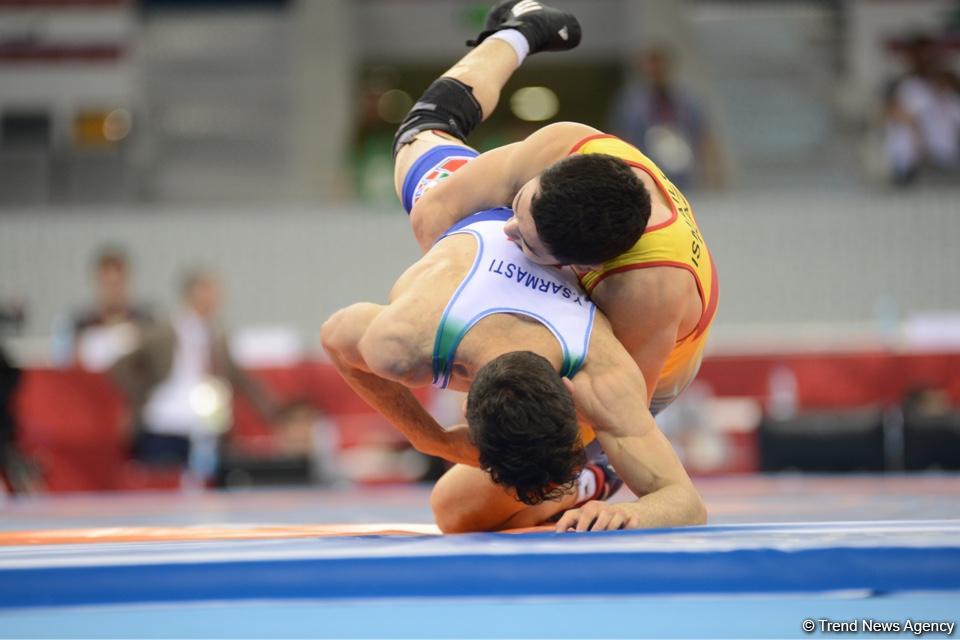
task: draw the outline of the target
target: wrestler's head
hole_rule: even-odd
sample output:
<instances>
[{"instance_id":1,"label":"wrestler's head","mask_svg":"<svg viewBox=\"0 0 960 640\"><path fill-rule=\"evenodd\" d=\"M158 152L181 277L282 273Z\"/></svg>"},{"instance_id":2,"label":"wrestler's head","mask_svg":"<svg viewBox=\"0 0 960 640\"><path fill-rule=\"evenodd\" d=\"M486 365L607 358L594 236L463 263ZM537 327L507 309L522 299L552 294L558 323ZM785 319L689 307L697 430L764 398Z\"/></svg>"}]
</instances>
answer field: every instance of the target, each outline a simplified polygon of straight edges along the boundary
<instances>
[{"instance_id":1,"label":"wrestler's head","mask_svg":"<svg viewBox=\"0 0 960 640\"><path fill-rule=\"evenodd\" d=\"M636 243L645 228L651 212L651 199L646 187L623 160L604 154L581 154L569 156L555 163L520 188L513 202L514 215L505 226L505 232L532 261L543 264L597 265L617 257Z\"/></svg>"},{"instance_id":2,"label":"wrestler's head","mask_svg":"<svg viewBox=\"0 0 960 640\"><path fill-rule=\"evenodd\" d=\"M529 351L516 351L500 356L481 368L475 378L468 394L466 415L472 440L478 449L481 468L488 472L496 483L515 491L519 500L528 505L534 505L546 500L558 498L574 483L585 462L585 454L572 398L564 386L561 378L546 359Z\"/></svg>"}]
</instances>

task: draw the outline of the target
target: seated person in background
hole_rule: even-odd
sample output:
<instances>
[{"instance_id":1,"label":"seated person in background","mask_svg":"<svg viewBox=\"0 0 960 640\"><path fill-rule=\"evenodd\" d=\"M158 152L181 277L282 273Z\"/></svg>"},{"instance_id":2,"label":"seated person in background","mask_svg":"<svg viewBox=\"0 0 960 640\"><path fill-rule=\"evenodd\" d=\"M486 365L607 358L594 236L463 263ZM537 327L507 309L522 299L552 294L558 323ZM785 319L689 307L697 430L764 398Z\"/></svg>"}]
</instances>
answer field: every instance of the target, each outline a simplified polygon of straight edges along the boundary
<instances>
[{"instance_id":1,"label":"seated person in background","mask_svg":"<svg viewBox=\"0 0 960 640\"><path fill-rule=\"evenodd\" d=\"M135 346L141 332L152 324L152 316L146 308L133 303L129 292L130 276L130 266L126 254L118 247L106 247L99 252L94 263L95 298L92 306L75 314L70 323L71 338L69 342L72 350L69 360L89 370L98 371L106 369L121 356Z\"/></svg>"},{"instance_id":2,"label":"seated person in background","mask_svg":"<svg viewBox=\"0 0 960 640\"><path fill-rule=\"evenodd\" d=\"M235 392L247 396L266 420L274 422L284 411L264 389L238 367L231 356L226 334L217 320L221 305L221 292L218 280L210 271L196 270L188 273L182 282L182 307L172 319L145 333L138 347L115 363L109 372L126 397L132 412L130 436L133 456L143 463L161 466L187 466L205 480L214 474L219 438L230 426L231 395Z\"/></svg>"},{"instance_id":3,"label":"seated person in background","mask_svg":"<svg viewBox=\"0 0 960 640\"><path fill-rule=\"evenodd\" d=\"M953 175L960 171L960 90L957 80L941 58L935 43L928 37L917 37L907 43L905 51L910 71L888 88L885 98L884 144L891 178L896 185L908 185L924 170Z\"/></svg>"},{"instance_id":4,"label":"seated person in background","mask_svg":"<svg viewBox=\"0 0 960 640\"><path fill-rule=\"evenodd\" d=\"M538 525L565 511L557 529L595 530L699 524L706 520L705 506L672 448L655 423L647 405L647 388L641 372L568 270L533 264L502 231L512 212L502 208L481 212L458 223L396 281L387 304L358 303L336 313L322 326L322 344L345 380L407 437L417 450L458 463L437 482L430 500L438 526L445 532L483 531ZM418 402L409 389L432 383L468 392L466 411L468 425L445 431ZM640 499L612 505L602 502L620 485L616 473ZM579 427L573 403L590 426Z\"/></svg>"},{"instance_id":5,"label":"seated person in background","mask_svg":"<svg viewBox=\"0 0 960 640\"><path fill-rule=\"evenodd\" d=\"M28 493L30 488L29 474L24 473L28 468L17 450L16 443L16 425L13 410L13 397L22 375L21 370L14 365L5 352L0 343L0 497L5 493L5 486L15 493Z\"/></svg>"},{"instance_id":6,"label":"seated person in background","mask_svg":"<svg viewBox=\"0 0 960 640\"><path fill-rule=\"evenodd\" d=\"M15 396L23 376L23 371L8 354L4 345L4 339L7 334L20 332L24 321L24 310L21 304L4 304L0 300L0 499L8 491L17 494L40 493L43 488L43 478L39 468L18 446L18 427L15 409Z\"/></svg>"},{"instance_id":7,"label":"seated person in background","mask_svg":"<svg viewBox=\"0 0 960 640\"><path fill-rule=\"evenodd\" d=\"M701 185L722 186L722 163L700 100L676 80L671 52L662 46L643 50L631 60L624 83L612 99L609 117L611 132L638 148L669 175L673 184L682 189Z\"/></svg>"}]
</instances>

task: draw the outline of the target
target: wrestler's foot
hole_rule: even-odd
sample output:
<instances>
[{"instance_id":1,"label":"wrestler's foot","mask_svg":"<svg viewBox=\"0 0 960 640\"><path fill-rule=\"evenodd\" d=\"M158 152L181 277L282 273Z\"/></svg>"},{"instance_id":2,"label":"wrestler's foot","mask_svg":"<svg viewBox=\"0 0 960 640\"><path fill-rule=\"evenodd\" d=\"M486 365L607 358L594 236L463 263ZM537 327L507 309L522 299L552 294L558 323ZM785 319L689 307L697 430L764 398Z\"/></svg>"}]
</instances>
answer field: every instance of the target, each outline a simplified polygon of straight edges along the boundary
<instances>
[{"instance_id":1,"label":"wrestler's foot","mask_svg":"<svg viewBox=\"0 0 960 640\"><path fill-rule=\"evenodd\" d=\"M578 20L573 14L555 9L534 0L502 0L489 11L485 24L485 30L474 40L466 42L470 46L477 46L492 34L505 29L516 29L525 37L529 44L531 54L541 51L559 51L572 49L579 44L581 37L581 30Z\"/></svg>"}]
</instances>

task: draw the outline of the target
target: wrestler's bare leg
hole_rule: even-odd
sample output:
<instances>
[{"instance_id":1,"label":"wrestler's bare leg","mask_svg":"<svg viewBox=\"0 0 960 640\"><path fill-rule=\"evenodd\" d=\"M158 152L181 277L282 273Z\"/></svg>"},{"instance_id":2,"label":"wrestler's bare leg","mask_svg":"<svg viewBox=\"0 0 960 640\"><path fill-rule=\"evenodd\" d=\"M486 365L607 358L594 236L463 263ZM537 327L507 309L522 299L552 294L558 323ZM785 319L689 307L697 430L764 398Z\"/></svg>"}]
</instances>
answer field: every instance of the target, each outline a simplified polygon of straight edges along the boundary
<instances>
[{"instance_id":1,"label":"wrestler's bare leg","mask_svg":"<svg viewBox=\"0 0 960 640\"><path fill-rule=\"evenodd\" d=\"M456 79L472 88L474 96L481 107L483 120L487 119L497 106L502 89L519 65L516 53L507 43L497 39L488 39L470 51L459 61L441 76ZM402 146L395 159L395 186L397 194L401 196L401 191L404 180L414 162L433 147L440 145L455 145L471 148L453 135L435 131L427 131L417 134L412 143Z\"/></svg>"}]
</instances>

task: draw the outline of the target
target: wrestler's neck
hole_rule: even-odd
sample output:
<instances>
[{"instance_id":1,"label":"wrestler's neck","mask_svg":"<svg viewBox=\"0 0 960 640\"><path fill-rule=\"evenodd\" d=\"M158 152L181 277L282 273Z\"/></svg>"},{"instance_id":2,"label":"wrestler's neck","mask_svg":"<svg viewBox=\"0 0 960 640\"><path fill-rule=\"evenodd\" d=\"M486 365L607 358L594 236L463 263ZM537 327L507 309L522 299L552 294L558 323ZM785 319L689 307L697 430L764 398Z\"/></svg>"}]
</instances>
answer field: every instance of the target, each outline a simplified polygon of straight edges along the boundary
<instances>
[{"instance_id":1,"label":"wrestler's neck","mask_svg":"<svg viewBox=\"0 0 960 640\"><path fill-rule=\"evenodd\" d=\"M460 390L466 390L479 369L488 362L504 354L515 351L531 351L545 357L559 371L562 365L563 357L562 350L557 340L549 330L539 322L528 317L515 314L500 313L489 316L479 321L465 336L457 350L450 387Z\"/></svg>"}]
</instances>

